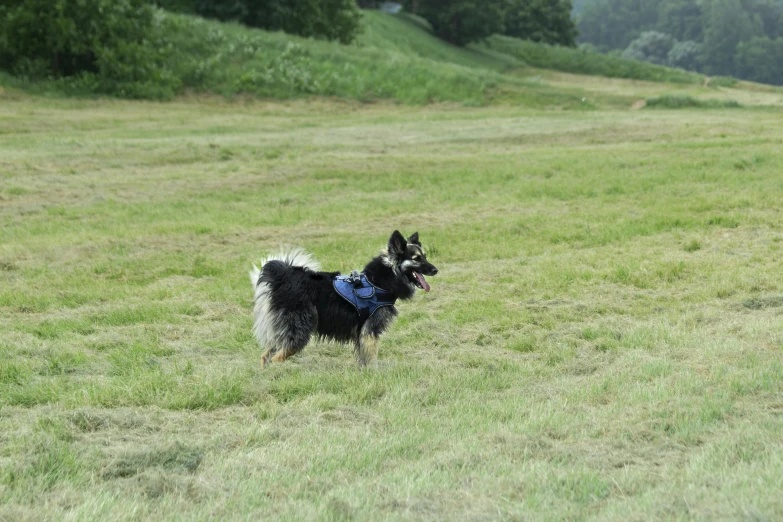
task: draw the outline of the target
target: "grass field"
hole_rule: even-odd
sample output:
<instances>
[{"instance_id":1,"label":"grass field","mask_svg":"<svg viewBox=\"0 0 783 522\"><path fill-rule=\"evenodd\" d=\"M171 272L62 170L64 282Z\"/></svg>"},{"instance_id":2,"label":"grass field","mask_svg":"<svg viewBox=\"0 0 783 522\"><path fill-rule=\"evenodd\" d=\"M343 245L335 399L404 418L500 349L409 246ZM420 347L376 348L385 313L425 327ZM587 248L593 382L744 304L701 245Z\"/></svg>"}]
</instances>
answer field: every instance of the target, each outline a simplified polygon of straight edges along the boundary
<instances>
[{"instance_id":1,"label":"grass field","mask_svg":"<svg viewBox=\"0 0 783 522\"><path fill-rule=\"evenodd\" d=\"M50 100L0 92L0 520L651 520L779 520L783 515L783 229L783 121L780 108L630 111L624 101L617 109L566 111L513 106L492 107L369 105L320 100L266 103L191 98L169 103ZM251 332L249 265L283 244L305 246L329 269L353 270L377 253L393 229L419 233L432 261L441 269L431 292L401 306L401 317L382 343L379 370L360 371L346 347L315 344L285 364L262 370ZM660 94L647 84L584 78L579 87L629 100Z\"/></svg>"}]
</instances>

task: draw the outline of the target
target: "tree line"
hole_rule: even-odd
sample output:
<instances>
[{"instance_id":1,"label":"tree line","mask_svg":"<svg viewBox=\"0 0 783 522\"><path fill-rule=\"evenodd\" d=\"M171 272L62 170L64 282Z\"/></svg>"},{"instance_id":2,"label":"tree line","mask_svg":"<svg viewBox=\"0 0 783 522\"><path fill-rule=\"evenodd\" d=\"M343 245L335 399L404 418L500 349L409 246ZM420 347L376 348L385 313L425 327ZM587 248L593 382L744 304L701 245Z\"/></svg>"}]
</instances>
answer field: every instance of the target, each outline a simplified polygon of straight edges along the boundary
<instances>
[{"instance_id":1,"label":"tree line","mask_svg":"<svg viewBox=\"0 0 783 522\"><path fill-rule=\"evenodd\" d=\"M403 2L407 10L426 19L431 25L436 35L456 45L462 45L485 38L494 34L501 34L518 38L555 45L574 46L577 34L575 25L571 17L572 5L571 0L407 0Z\"/></svg>"},{"instance_id":2,"label":"tree line","mask_svg":"<svg viewBox=\"0 0 783 522\"><path fill-rule=\"evenodd\" d=\"M716 75L725 75L767 83L783 84L783 0L581 0L577 17L579 41L603 52L610 52L630 58Z\"/></svg>"},{"instance_id":3,"label":"tree line","mask_svg":"<svg viewBox=\"0 0 783 522\"><path fill-rule=\"evenodd\" d=\"M568 46L575 46L576 28L571 16L572 4L570 0L402 0L407 10L424 18L431 24L436 35L456 45L462 45L496 34L503 34L529 40ZM359 30L360 16L357 8L376 8L381 2L377 0L294 0L155 0L166 9L193 13L222 20L236 20L250 26L336 40L347 44L355 38Z\"/></svg>"}]
</instances>

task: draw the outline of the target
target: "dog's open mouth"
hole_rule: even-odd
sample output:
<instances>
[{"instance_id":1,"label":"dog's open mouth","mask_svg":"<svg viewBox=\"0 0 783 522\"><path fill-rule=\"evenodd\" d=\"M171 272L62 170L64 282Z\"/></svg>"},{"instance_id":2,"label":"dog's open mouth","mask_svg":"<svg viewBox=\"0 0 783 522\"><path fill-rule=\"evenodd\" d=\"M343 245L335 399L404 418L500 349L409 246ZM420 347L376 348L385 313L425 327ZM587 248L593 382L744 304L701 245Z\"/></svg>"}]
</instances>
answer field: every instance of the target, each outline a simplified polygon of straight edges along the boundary
<instances>
[{"instance_id":1,"label":"dog's open mouth","mask_svg":"<svg viewBox=\"0 0 783 522\"><path fill-rule=\"evenodd\" d=\"M413 271L413 275L415 279L414 283L420 288L428 292L432 289L431 288L424 278L420 273Z\"/></svg>"}]
</instances>

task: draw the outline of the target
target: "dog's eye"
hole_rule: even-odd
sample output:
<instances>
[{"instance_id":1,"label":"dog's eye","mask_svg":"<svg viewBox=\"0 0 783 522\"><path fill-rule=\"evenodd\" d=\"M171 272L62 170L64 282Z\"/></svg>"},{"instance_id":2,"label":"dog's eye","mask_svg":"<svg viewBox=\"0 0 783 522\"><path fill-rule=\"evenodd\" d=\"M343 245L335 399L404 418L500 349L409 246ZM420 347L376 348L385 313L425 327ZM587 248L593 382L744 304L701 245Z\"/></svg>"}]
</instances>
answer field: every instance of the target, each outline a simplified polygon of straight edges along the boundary
<instances>
[{"instance_id":1,"label":"dog's eye","mask_svg":"<svg viewBox=\"0 0 783 522\"><path fill-rule=\"evenodd\" d=\"M420 258L420 256L416 255L417 256L413 256L412 258L414 261L418 261Z\"/></svg>"}]
</instances>

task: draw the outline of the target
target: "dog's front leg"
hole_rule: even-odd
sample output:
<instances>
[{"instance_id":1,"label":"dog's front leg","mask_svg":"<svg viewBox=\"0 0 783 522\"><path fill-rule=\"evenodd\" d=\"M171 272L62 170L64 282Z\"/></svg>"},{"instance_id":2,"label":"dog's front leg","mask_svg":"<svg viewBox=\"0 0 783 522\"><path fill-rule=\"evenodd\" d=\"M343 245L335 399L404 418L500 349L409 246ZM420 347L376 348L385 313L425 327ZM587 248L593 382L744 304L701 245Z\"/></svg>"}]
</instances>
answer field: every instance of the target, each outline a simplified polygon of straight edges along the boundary
<instances>
[{"instance_id":1,"label":"dog's front leg","mask_svg":"<svg viewBox=\"0 0 783 522\"><path fill-rule=\"evenodd\" d=\"M366 367L377 368L378 363L377 360L379 343L379 339L377 336L369 334L362 334L356 346L356 359L360 367Z\"/></svg>"}]
</instances>

